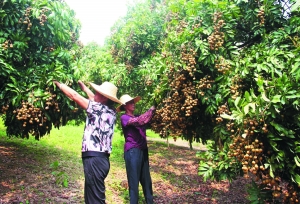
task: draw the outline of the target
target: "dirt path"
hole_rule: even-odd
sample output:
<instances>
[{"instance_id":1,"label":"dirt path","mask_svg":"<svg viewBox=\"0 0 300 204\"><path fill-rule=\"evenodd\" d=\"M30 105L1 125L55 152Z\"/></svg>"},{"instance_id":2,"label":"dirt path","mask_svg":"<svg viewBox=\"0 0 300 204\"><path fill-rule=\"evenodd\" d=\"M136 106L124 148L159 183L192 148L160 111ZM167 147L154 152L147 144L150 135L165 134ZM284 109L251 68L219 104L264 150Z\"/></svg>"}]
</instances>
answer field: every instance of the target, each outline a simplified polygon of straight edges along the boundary
<instances>
[{"instance_id":1,"label":"dirt path","mask_svg":"<svg viewBox=\"0 0 300 204\"><path fill-rule=\"evenodd\" d=\"M148 143L149 149L149 157L153 187L154 197L154 203L159 204L220 204L233 203L238 204L249 203L246 198L246 186L250 181L240 178L230 184L228 181L216 182L210 181L204 182L202 178L198 175L199 160L195 155L197 151L204 150L204 146L194 145L194 150L190 150L188 142L180 140L174 141L169 140L169 147L163 143L168 141L160 139L150 139ZM83 204L83 182L82 178L77 180L70 181L67 188L57 186L55 179L52 174L53 170L44 164L53 158L57 159L62 152L48 152L52 150L38 150L31 147L18 147L4 141L0 141L0 204L40 203L61 204ZM122 181L126 180L126 176L125 167L116 165L111 168L110 176L106 179L108 204L117 204L128 203L128 190L122 186ZM62 161L64 165L62 167L70 176L75 168L79 168L75 171L82 173L82 165L79 161L68 164L68 161ZM41 160L36 159L37 154L41 156ZM143 203L143 196L141 192L141 203Z\"/></svg>"},{"instance_id":2,"label":"dirt path","mask_svg":"<svg viewBox=\"0 0 300 204\"><path fill-rule=\"evenodd\" d=\"M198 175L199 160L196 156L197 151L205 150L205 146L199 144L195 145L193 150L190 151L188 142L179 139L175 141L169 140L169 148L165 145L162 144L168 142L166 140L150 138L148 142L150 158L151 173L153 182L153 186L155 194L154 203L165 204L180 204L178 203L191 204L245 204L249 203L247 199L246 187L251 181L245 179L241 177L231 183L227 181L222 181L218 182L214 181L203 181L203 178ZM157 177L157 175L163 175L163 180L161 177Z\"/></svg>"},{"instance_id":3,"label":"dirt path","mask_svg":"<svg viewBox=\"0 0 300 204\"><path fill-rule=\"evenodd\" d=\"M155 141L162 142L166 144L171 144L175 146L184 147L188 149L190 149L190 146L188 141L183 140L180 138L175 141L173 139L169 139L155 138L147 137L148 141ZM193 150L199 151L203 151L207 149L206 148L205 145L204 145L197 143L192 143Z\"/></svg>"}]
</instances>

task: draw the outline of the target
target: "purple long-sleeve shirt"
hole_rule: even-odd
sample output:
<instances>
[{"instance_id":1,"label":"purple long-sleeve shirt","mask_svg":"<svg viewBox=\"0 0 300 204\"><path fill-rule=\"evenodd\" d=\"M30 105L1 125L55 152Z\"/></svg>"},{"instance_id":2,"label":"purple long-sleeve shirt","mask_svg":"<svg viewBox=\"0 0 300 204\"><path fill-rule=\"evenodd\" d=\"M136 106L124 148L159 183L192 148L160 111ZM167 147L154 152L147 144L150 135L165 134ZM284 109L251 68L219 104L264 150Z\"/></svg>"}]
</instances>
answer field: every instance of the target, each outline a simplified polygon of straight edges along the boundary
<instances>
[{"instance_id":1,"label":"purple long-sleeve shirt","mask_svg":"<svg viewBox=\"0 0 300 204\"><path fill-rule=\"evenodd\" d=\"M146 129L146 125L150 122L155 111L155 107L151 107L150 109L141 115L130 116L126 114L123 114L120 119L121 119L121 123L123 132L125 138L124 151L127 151L133 148L145 149L147 148Z\"/></svg>"}]
</instances>

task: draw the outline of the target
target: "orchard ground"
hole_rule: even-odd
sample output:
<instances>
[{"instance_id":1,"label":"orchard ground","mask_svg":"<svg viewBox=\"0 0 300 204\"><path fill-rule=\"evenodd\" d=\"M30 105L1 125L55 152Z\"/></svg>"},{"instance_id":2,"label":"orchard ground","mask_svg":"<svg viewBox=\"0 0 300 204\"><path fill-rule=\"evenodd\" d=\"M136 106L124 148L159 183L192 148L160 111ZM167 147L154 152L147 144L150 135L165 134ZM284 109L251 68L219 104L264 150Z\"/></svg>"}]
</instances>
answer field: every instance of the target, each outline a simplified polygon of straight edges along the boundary
<instances>
[{"instance_id":1,"label":"orchard ground","mask_svg":"<svg viewBox=\"0 0 300 204\"><path fill-rule=\"evenodd\" d=\"M43 137L39 142L32 139L27 140L19 139L10 139L5 136L5 129L2 124L0 127L0 204L23 203L83 203L83 185L84 183L82 165L80 156L81 134L83 127L69 125L58 130L53 130L50 135ZM196 156L196 151L205 151L205 146L198 144L193 144L194 149L190 150L187 142L177 138L176 142L169 138L169 144L163 139L161 139L153 134L149 134L149 152L154 194L154 203L164 204L187 203L234 203L238 204L249 203L246 198L246 187L251 181L240 178L234 181L230 184L228 181L216 182L209 181L205 182L197 173L199 160ZM111 204L118 203L128 203L128 191L126 179L125 165L123 158L123 137L117 129L114 137L113 152L111 156L111 169L109 175L106 180L107 193L107 203ZM140 188L140 203L145 203L143 198L142 189ZM64 182L67 187L62 186ZM76 132L76 136L72 135Z\"/></svg>"}]
</instances>

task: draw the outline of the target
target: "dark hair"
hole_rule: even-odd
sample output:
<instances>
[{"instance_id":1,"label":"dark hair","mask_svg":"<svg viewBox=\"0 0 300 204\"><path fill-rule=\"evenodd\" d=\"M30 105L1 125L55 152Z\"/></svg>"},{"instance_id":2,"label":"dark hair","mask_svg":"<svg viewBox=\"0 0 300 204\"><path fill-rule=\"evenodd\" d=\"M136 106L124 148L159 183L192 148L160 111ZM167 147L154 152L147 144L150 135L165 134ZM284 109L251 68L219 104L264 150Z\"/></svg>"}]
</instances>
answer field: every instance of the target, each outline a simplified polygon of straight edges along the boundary
<instances>
[{"instance_id":1,"label":"dark hair","mask_svg":"<svg viewBox=\"0 0 300 204\"><path fill-rule=\"evenodd\" d=\"M110 99L109 98L106 104L106 106L107 106L111 109L115 109L115 106L116 102L115 102Z\"/></svg>"},{"instance_id":2,"label":"dark hair","mask_svg":"<svg viewBox=\"0 0 300 204\"><path fill-rule=\"evenodd\" d=\"M121 105L119 109L121 110L119 111L125 111L124 105Z\"/></svg>"},{"instance_id":3,"label":"dark hair","mask_svg":"<svg viewBox=\"0 0 300 204\"><path fill-rule=\"evenodd\" d=\"M115 102L110 99L108 99L107 104L107 106L114 106L115 104Z\"/></svg>"}]
</instances>

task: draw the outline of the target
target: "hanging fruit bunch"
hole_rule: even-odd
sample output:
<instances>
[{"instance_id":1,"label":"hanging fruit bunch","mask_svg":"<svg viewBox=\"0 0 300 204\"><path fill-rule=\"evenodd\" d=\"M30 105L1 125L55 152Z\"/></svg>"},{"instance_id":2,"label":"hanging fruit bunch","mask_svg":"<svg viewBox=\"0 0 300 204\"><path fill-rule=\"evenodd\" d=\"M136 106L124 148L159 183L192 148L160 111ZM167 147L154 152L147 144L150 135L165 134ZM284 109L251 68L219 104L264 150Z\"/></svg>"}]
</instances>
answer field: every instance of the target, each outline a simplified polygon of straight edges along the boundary
<instances>
[{"instance_id":1,"label":"hanging fruit bunch","mask_svg":"<svg viewBox=\"0 0 300 204\"><path fill-rule=\"evenodd\" d=\"M13 48L13 44L10 40L6 40L2 45L3 49L5 50L9 48Z\"/></svg>"},{"instance_id":2,"label":"hanging fruit bunch","mask_svg":"<svg viewBox=\"0 0 300 204\"><path fill-rule=\"evenodd\" d=\"M224 32L221 31L222 27L226 25L224 21L223 19L222 21L222 12L216 12L213 17L213 21L214 27L213 25L214 31L208 38L208 42L211 50L218 50L223 45L224 41L224 36L225 38Z\"/></svg>"},{"instance_id":3,"label":"hanging fruit bunch","mask_svg":"<svg viewBox=\"0 0 300 204\"><path fill-rule=\"evenodd\" d=\"M156 113L152 121L152 128L155 132L159 133L161 137L176 136L182 135L184 130L187 128L186 117L186 113L189 117L190 113L191 115L190 97L188 97L188 93L182 95L183 89L188 90L185 83L186 79L185 75L188 73L183 70L182 73L177 72L175 76L172 73L168 76L172 75L172 81L170 84L173 90L169 92L167 97L163 100L162 104L164 104L163 107L156 110ZM172 65L170 69L173 69ZM188 102L190 104L187 106ZM185 106L182 105L185 104Z\"/></svg>"},{"instance_id":4,"label":"hanging fruit bunch","mask_svg":"<svg viewBox=\"0 0 300 204\"><path fill-rule=\"evenodd\" d=\"M30 7L26 8L25 12L24 17L19 19L18 23L21 24L23 24L28 27L25 29L28 31L31 29L32 25L32 23L30 19L30 14L32 10L32 9L33 8Z\"/></svg>"},{"instance_id":5,"label":"hanging fruit bunch","mask_svg":"<svg viewBox=\"0 0 300 204\"><path fill-rule=\"evenodd\" d=\"M264 144L259 140L259 134L255 133L255 130L258 128L259 124L256 119L248 119L244 120L243 130L234 128L234 123L231 122L227 123L227 130L232 134L231 136L233 143L229 145L230 149L228 156L231 157L235 157L242 165L242 169L244 173L244 177L249 178L249 172L255 175L259 174L260 172L265 170L264 166L263 153Z\"/></svg>"},{"instance_id":6,"label":"hanging fruit bunch","mask_svg":"<svg viewBox=\"0 0 300 204\"><path fill-rule=\"evenodd\" d=\"M205 100L209 99L205 95L205 90L210 89L213 82L207 74L202 79L197 71L197 64L196 60L197 54L194 48L187 45L182 45L180 54L180 66L172 61L172 57L167 59L166 65L167 64L169 68L167 75L169 88L164 99L157 109L152 124L152 128L155 132L159 133L161 137L165 137L172 136L176 141L176 137L185 136L191 139L192 138L197 137L197 131L195 127L199 127L199 123L196 122L195 118L200 118L206 108L200 108L199 96Z\"/></svg>"},{"instance_id":7,"label":"hanging fruit bunch","mask_svg":"<svg viewBox=\"0 0 300 204\"><path fill-rule=\"evenodd\" d=\"M265 8L261 7L258 12L257 17L258 17L260 22L260 26L263 26L265 22L265 16L264 9Z\"/></svg>"},{"instance_id":8,"label":"hanging fruit bunch","mask_svg":"<svg viewBox=\"0 0 300 204\"><path fill-rule=\"evenodd\" d=\"M218 71L219 72L223 73L224 74L230 70L231 66L230 64L224 57L220 56L219 58L215 60L215 67Z\"/></svg>"},{"instance_id":9,"label":"hanging fruit bunch","mask_svg":"<svg viewBox=\"0 0 300 204\"><path fill-rule=\"evenodd\" d=\"M69 106L65 108L61 111L63 109L62 104L66 104L62 100L65 98L57 98L57 94L53 87L47 87L45 92L41 93L41 91L31 92L29 94L28 100L22 102L19 106L15 107L12 105L2 106L2 113L6 114L6 121L10 121L11 125L13 120L13 125L7 126L7 134L13 136L19 136L23 138L29 138L30 135L32 135L37 139L47 134L49 134L53 125L56 129L66 124L68 120L74 118L82 116L82 111L77 111L79 110L74 102L70 101ZM13 111L6 111L10 109Z\"/></svg>"},{"instance_id":10,"label":"hanging fruit bunch","mask_svg":"<svg viewBox=\"0 0 300 204\"><path fill-rule=\"evenodd\" d=\"M48 9L44 8L41 10L41 14L38 19L40 20L40 25L43 26L44 26L44 25L47 21L48 18L46 14L48 11Z\"/></svg>"}]
</instances>

